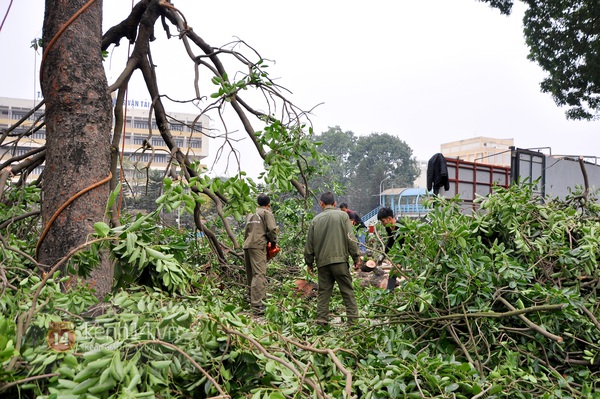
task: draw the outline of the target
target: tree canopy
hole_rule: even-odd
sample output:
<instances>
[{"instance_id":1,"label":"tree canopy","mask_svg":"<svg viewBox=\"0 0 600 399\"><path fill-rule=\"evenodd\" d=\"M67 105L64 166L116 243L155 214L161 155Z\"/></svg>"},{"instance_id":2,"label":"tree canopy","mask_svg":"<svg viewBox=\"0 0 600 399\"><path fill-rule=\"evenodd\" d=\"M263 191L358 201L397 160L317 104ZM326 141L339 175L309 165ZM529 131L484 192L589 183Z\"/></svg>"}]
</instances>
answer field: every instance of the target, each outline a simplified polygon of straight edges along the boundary
<instances>
[{"instance_id":1,"label":"tree canopy","mask_svg":"<svg viewBox=\"0 0 600 399\"><path fill-rule=\"evenodd\" d=\"M600 115L600 25L598 21L600 6L597 1L591 0L560 1L532 0L522 0L528 6L523 21L525 39L529 49L528 59L536 62L548 75L540 84L542 92L550 94L558 106L567 107L566 116L571 119L595 119ZM509 15L515 2L511 0L479 0L487 3Z\"/></svg>"},{"instance_id":2,"label":"tree canopy","mask_svg":"<svg viewBox=\"0 0 600 399\"><path fill-rule=\"evenodd\" d=\"M362 214L366 213L377 207L379 203L378 197L382 180L386 180L388 187L412 187L415 179L420 173L417 162L412 155L412 150L402 139L387 133L374 133L364 136L356 136L350 131L344 131L337 125L320 135L315 136L314 140L321 143L317 150L323 154L330 157L330 161L324 163L325 171L321 183L327 183L331 186L336 182L342 191L338 202L344 201L349 202L351 208Z\"/></svg>"}]
</instances>

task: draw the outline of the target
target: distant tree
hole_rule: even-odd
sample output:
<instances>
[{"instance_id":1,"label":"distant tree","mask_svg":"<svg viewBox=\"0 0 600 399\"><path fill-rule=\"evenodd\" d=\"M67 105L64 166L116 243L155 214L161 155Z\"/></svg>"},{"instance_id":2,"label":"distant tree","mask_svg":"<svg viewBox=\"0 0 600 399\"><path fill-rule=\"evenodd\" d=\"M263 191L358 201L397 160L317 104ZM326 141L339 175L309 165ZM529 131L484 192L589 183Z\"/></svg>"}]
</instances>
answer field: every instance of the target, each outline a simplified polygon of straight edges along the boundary
<instances>
[{"instance_id":1,"label":"distant tree","mask_svg":"<svg viewBox=\"0 0 600 399\"><path fill-rule=\"evenodd\" d=\"M379 205L379 192L381 180L386 179L388 186L403 187L412 187L414 180L419 174L419 169L416 160L412 158L412 150L402 139L386 133L373 133L367 136L356 137L352 131L344 131L337 126L315 137L316 141L323 142L318 148L319 153L331 157L329 161L324 167L325 175L319 178L313 187L331 187L335 182L341 185L342 191L338 196L338 202L344 201L349 203L350 207L363 215Z\"/></svg>"},{"instance_id":2,"label":"distant tree","mask_svg":"<svg viewBox=\"0 0 600 399\"><path fill-rule=\"evenodd\" d=\"M347 162L351 151L356 144L357 139L352 131L344 131L338 126L333 127L329 127L329 130L319 135L314 136L314 141L321 143L317 150L323 155L329 157L328 161L324 163L321 176L315 178L312 183L313 189L318 192L332 189L337 185L345 188L348 184L352 171Z\"/></svg>"},{"instance_id":3,"label":"distant tree","mask_svg":"<svg viewBox=\"0 0 600 399\"><path fill-rule=\"evenodd\" d=\"M353 209L362 214L367 213L379 205L379 193L381 181L387 178L388 186L397 187L412 187L414 181L419 174L418 162L412 156L412 149L403 140L386 133L373 133L367 136L359 137L348 158L348 163L351 167L352 173L346 196Z\"/></svg>"},{"instance_id":4,"label":"distant tree","mask_svg":"<svg viewBox=\"0 0 600 399\"><path fill-rule=\"evenodd\" d=\"M527 58L538 63L549 75L541 82L541 91L551 94L557 106L567 106L566 117L572 119L595 119L600 116L600 26L598 19L600 12L600 3L596 0L522 0L528 6L523 21L525 39L530 51ZM512 10L515 0L480 0L508 15Z\"/></svg>"}]
</instances>

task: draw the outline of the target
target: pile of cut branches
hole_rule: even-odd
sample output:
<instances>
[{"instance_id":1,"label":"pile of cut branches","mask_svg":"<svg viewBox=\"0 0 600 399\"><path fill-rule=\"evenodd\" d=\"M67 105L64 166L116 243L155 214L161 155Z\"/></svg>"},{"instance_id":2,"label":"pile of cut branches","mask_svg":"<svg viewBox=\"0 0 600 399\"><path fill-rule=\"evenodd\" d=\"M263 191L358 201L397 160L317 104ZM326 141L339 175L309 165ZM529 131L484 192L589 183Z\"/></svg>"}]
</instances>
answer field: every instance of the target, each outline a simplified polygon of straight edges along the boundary
<instances>
[{"instance_id":1,"label":"pile of cut branches","mask_svg":"<svg viewBox=\"0 0 600 399\"><path fill-rule=\"evenodd\" d=\"M177 286L144 286L139 283L122 287L109 296L102 316L85 316L97 299L81 286L64 293L60 286L69 278L57 274L38 277L33 260L27 255L36 244L18 237L20 220L2 230L0 349L0 396L13 397L119 398L124 397L269 398L315 397L320 398L599 398L598 372L599 312L597 303L599 207L596 202L540 201L526 185L499 191L480 203L481 212L465 215L456 202L439 199L426 220L405 220L400 224L406 243L389 253L406 277L394 293L354 284L362 320L354 328L339 323L322 330L314 325L316 301L293 294L301 260L288 253L286 239L280 241L285 254L270 262L267 308L263 319L251 316L240 273L217 273L193 262L193 257L165 242L151 242L156 227L146 218L117 229L98 228L97 235L109 238L111 252L123 267L141 267L136 252L141 246L151 258L145 265L153 274L148 283L163 281L168 270L192 270L178 275L183 281ZM335 315L344 313L344 304L336 293L330 306ZM159 268L157 259L168 258L169 269ZM89 253L76 259L85 260L93 256Z\"/></svg>"}]
</instances>

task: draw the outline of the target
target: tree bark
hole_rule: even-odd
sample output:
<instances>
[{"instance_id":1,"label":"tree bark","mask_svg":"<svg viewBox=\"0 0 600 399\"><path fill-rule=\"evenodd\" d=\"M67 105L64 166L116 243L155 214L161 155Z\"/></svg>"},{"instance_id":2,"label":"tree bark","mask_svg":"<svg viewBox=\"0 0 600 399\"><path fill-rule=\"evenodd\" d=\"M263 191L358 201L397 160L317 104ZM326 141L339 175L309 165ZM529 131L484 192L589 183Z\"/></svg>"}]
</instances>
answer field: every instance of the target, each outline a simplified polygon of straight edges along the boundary
<instances>
[{"instance_id":1,"label":"tree bark","mask_svg":"<svg viewBox=\"0 0 600 399\"><path fill-rule=\"evenodd\" d=\"M88 0L46 0L43 33L44 51L41 68L41 85L46 104L46 163L43 182L42 219L47 233L42 238L38 246L38 260L49 266L54 264L72 249L86 240L95 222L103 220L109 189L108 182L95 186L109 176L111 115L112 106L101 55L102 23L102 0L97 0L89 4ZM111 289L113 274L110 264L106 258L88 282L97 289L96 296L102 298ZM61 211L61 206L82 191L86 191Z\"/></svg>"}]
</instances>

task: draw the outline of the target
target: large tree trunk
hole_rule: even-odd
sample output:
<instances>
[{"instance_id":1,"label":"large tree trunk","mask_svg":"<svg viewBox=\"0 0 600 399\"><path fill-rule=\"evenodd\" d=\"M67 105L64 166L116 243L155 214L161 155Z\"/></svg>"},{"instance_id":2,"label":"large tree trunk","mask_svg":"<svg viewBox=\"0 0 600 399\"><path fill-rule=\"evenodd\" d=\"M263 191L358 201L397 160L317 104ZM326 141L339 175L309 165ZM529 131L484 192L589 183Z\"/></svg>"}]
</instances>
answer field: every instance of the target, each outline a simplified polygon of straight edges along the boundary
<instances>
[{"instance_id":1,"label":"large tree trunk","mask_svg":"<svg viewBox=\"0 0 600 399\"><path fill-rule=\"evenodd\" d=\"M89 0L46 0L43 34L44 55L41 68L41 85L46 104L46 142L47 152L43 183L42 215L44 226L49 228L39 247L38 260L49 266L53 265L75 247L85 242L94 223L103 219L109 188L108 181L96 186L109 176L110 159L111 101L101 55L101 44L102 0L95 1L79 15L75 16ZM112 269L107 261L103 261L90 280L100 298L110 290L113 276ZM81 191L91 188L58 213L59 208Z\"/></svg>"}]
</instances>

